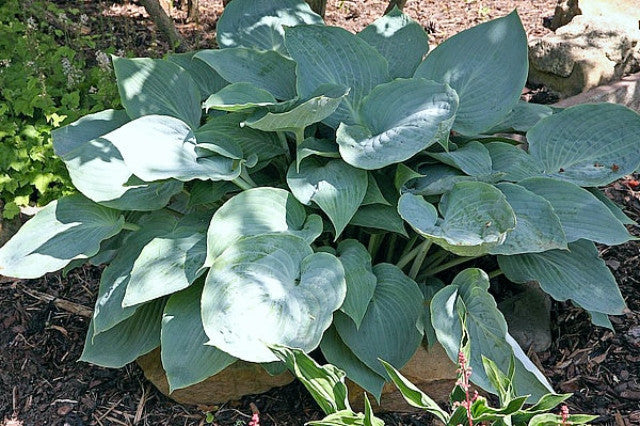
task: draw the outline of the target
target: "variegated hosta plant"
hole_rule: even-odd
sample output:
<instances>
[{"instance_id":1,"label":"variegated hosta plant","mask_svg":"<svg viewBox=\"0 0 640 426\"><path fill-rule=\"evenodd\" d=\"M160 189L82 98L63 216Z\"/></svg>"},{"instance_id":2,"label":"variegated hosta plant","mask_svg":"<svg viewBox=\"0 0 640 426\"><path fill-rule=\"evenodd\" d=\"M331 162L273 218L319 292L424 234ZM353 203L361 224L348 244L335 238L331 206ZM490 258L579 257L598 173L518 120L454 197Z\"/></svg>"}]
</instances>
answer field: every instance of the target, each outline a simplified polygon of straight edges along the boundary
<instances>
[{"instance_id":1,"label":"variegated hosta plant","mask_svg":"<svg viewBox=\"0 0 640 426\"><path fill-rule=\"evenodd\" d=\"M549 384L510 336L490 289L489 275L479 269L466 269L453 278L450 269L475 259L515 284L536 281L554 300L571 300L589 312L595 324L610 327L607 316L621 314L625 304L612 275L598 255L595 243L613 245L628 242L630 219L597 189L637 169L640 163L640 115L614 104L583 105L563 110L519 102L528 69L526 35L516 12L457 34L429 52L428 38L421 26L396 9L356 35L327 25L301 0L233 0L218 22L218 49L171 55L162 60L113 58L123 109L94 113L54 133L55 151L65 162L78 193L47 205L0 250L0 274L25 279L88 262L105 265L82 360L103 366L120 367L159 346L171 390L185 387L214 375L238 359L261 364L272 374L285 368L271 349L277 345L321 353L377 398L388 375L379 358L401 369L423 341L440 342L452 359L457 359L464 324L468 329L475 383L491 391L480 356L490 358L505 372L515 356L515 390L535 398L548 392Z\"/></svg>"}]
</instances>

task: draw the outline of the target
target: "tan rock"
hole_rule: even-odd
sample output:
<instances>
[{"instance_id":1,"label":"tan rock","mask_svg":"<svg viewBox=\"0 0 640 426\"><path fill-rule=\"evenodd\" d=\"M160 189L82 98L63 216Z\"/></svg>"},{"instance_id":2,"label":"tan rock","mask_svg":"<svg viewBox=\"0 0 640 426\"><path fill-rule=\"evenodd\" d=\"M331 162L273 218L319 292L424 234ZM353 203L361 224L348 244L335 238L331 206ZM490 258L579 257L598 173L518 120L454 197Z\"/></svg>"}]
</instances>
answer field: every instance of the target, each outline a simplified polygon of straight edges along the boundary
<instances>
[{"instance_id":1,"label":"tan rock","mask_svg":"<svg viewBox=\"0 0 640 426\"><path fill-rule=\"evenodd\" d=\"M562 100L555 105L559 107L568 107L580 104L604 102L621 104L640 112L640 73L635 73L609 85L600 86L596 88Z\"/></svg>"},{"instance_id":2,"label":"tan rock","mask_svg":"<svg viewBox=\"0 0 640 426\"><path fill-rule=\"evenodd\" d=\"M236 362L218 374L187 388L176 390L170 394L165 372L161 365L160 349L157 349L148 354L138 358L137 363L141 366L146 378L158 388L161 392L179 403L191 405L216 405L240 398L245 395L258 394L265 392L272 388L287 385L295 379L288 371L276 376L270 376L261 366L241 361Z\"/></svg>"},{"instance_id":3,"label":"tan rock","mask_svg":"<svg viewBox=\"0 0 640 426\"><path fill-rule=\"evenodd\" d=\"M549 23L548 27L554 31L570 22L576 15L583 15L591 17L607 17L614 22L627 26L631 29L638 29L640 18L640 0L559 0L554 13Z\"/></svg>"}]
</instances>

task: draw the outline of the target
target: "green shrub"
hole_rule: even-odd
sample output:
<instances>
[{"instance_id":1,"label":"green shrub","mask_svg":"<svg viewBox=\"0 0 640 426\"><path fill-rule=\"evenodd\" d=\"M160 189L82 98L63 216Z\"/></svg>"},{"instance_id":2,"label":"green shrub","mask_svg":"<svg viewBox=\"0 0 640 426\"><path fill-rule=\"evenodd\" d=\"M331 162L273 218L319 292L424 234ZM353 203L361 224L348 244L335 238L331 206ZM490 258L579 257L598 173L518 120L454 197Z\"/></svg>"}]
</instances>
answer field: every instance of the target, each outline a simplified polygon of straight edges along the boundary
<instances>
[{"instance_id":1,"label":"green shrub","mask_svg":"<svg viewBox=\"0 0 640 426\"><path fill-rule=\"evenodd\" d=\"M71 24L71 18L57 17L63 12L48 2L22 2L11 0L0 5L0 112L0 199L4 201L3 217L11 218L19 212L18 207L34 202L43 205L73 191L63 162L54 156L50 134L52 129L64 123L69 123L88 113L119 105L116 87L113 83L108 57L103 51L100 55L101 65L88 68L82 51L95 46L93 37L74 33L68 30L53 27L45 18L51 15L62 24ZM77 10L70 11L79 14Z\"/></svg>"},{"instance_id":2,"label":"green shrub","mask_svg":"<svg viewBox=\"0 0 640 426\"><path fill-rule=\"evenodd\" d=\"M516 283L535 281L556 300L571 300L590 312L595 323L609 327L607 315L620 315L626 306L612 275L598 255L594 242L615 245L632 239L624 225L632 222L597 190L637 168L640 162L640 116L631 110L612 104L584 105L562 110L518 102L527 74L527 45L524 30L516 12L457 34L429 53L424 29L396 9L357 35L326 25L300 0L233 0L218 23L219 49L171 56L164 60L115 58L114 67L124 110L104 110L54 132L54 150L64 160L78 194L61 198L46 207L0 250L0 273L28 279L84 262L107 263L81 360L118 368L159 346L171 390L189 386L219 372L237 359L263 364L271 373L281 368L271 346L295 347L307 353L319 347L326 358L378 399L388 374L379 358L400 369L424 340L440 343L455 361L466 324L475 384L497 392L482 368L481 354L490 358L505 372L514 358L514 390L534 401L550 391L550 385L510 335L491 292L488 273L471 267L453 277L450 270L475 259ZM527 133L528 151L516 141L495 132Z\"/></svg>"}]
</instances>

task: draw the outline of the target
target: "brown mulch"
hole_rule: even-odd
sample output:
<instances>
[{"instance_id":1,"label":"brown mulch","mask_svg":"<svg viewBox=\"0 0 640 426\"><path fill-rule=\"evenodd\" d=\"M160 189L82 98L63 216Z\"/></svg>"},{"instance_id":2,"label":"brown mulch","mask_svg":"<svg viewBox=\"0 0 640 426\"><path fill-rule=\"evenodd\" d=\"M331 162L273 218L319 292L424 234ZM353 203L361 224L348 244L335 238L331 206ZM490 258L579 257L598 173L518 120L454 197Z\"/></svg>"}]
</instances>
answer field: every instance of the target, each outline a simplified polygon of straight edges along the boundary
<instances>
[{"instance_id":1,"label":"brown mulch","mask_svg":"<svg viewBox=\"0 0 640 426\"><path fill-rule=\"evenodd\" d=\"M309 420L319 418L321 414L302 386L296 383L258 396L250 396L220 407L185 407L166 398L147 382L136 364L116 371L78 362L88 324L82 308L91 309L95 299L100 271L97 267L74 270L66 279L57 274L30 281L0 280L0 425L204 425L207 420L206 412L211 412L216 425L243 425L249 422L253 404L260 410L262 425L300 425ZM586 314L566 303L555 303L553 310L553 345L548 351L531 355L539 362L558 391L575 393L570 403L572 410L600 414L598 422L620 426L640 423L640 243L633 242L604 250L604 256L619 282L630 312L612 319L616 333L592 327ZM541 24L543 17L552 13L556 1L474 0L441 1L435 0L409 0L405 10L428 30L436 43L465 28L506 13L517 7L530 37L547 33ZM146 56L160 57L168 49L140 6L123 1L114 2L94 1L76 2L57 0L58 4L72 4L91 16L98 16L91 29L97 34L105 34L102 47L112 46ZM356 32L381 15L386 2L363 0L329 0L327 22ZM199 22L187 22L185 12L173 11L179 29L194 47L202 48L214 46L215 24L222 7L221 0L200 0L201 12ZM632 218L640 221L640 187L618 182L608 189L609 196L624 205ZM384 416L389 425L425 425L426 417L392 415ZM61 304L59 298L72 304Z\"/></svg>"}]
</instances>

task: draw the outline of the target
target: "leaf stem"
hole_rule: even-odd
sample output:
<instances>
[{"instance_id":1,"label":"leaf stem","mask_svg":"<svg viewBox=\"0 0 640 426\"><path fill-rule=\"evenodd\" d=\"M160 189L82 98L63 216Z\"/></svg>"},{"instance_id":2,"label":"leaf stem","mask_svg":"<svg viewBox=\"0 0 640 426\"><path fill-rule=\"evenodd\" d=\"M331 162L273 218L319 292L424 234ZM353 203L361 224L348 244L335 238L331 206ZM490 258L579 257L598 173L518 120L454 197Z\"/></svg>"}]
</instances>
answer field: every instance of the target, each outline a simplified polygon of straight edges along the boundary
<instances>
[{"instance_id":1,"label":"leaf stem","mask_svg":"<svg viewBox=\"0 0 640 426\"><path fill-rule=\"evenodd\" d=\"M127 222L125 222L122 227L122 229L132 231L137 231L141 229L142 228L138 225L133 223Z\"/></svg>"},{"instance_id":2,"label":"leaf stem","mask_svg":"<svg viewBox=\"0 0 640 426\"><path fill-rule=\"evenodd\" d=\"M497 269L489 273L488 274L489 279L492 279L504 274L504 273L501 269Z\"/></svg>"},{"instance_id":3,"label":"leaf stem","mask_svg":"<svg viewBox=\"0 0 640 426\"><path fill-rule=\"evenodd\" d=\"M291 154L285 133L281 131L276 132L276 133L285 152L285 155L288 163L291 161Z\"/></svg>"},{"instance_id":4,"label":"leaf stem","mask_svg":"<svg viewBox=\"0 0 640 426\"><path fill-rule=\"evenodd\" d=\"M372 260L375 260L378 250L385 235L381 234L372 234L370 237L368 246L368 250L371 256Z\"/></svg>"},{"instance_id":5,"label":"leaf stem","mask_svg":"<svg viewBox=\"0 0 640 426\"><path fill-rule=\"evenodd\" d=\"M243 180L241 176L240 176L230 181L239 187L244 190L246 190L254 188L254 186L253 186L244 180Z\"/></svg>"},{"instance_id":6,"label":"leaf stem","mask_svg":"<svg viewBox=\"0 0 640 426\"><path fill-rule=\"evenodd\" d=\"M416 242L418 238L418 234L414 234L405 246L400 256L401 258L403 257L410 252Z\"/></svg>"},{"instance_id":7,"label":"leaf stem","mask_svg":"<svg viewBox=\"0 0 640 426\"><path fill-rule=\"evenodd\" d=\"M414 260L411 268L409 273L409 277L415 280L428 252L432 245L432 240L426 240L419 245L419 251Z\"/></svg>"},{"instance_id":8,"label":"leaf stem","mask_svg":"<svg viewBox=\"0 0 640 426\"><path fill-rule=\"evenodd\" d=\"M387 248L387 255L385 261L388 263L392 263L392 261L397 240L398 235L396 234L392 234L390 238L389 244Z\"/></svg>"},{"instance_id":9,"label":"leaf stem","mask_svg":"<svg viewBox=\"0 0 640 426\"><path fill-rule=\"evenodd\" d=\"M303 127L298 128L294 129L294 133L296 141L296 144L299 145L303 142L305 138L304 136L305 128Z\"/></svg>"},{"instance_id":10,"label":"leaf stem","mask_svg":"<svg viewBox=\"0 0 640 426\"><path fill-rule=\"evenodd\" d=\"M246 168L242 168L240 176L244 181L253 187L258 187L258 185L250 176Z\"/></svg>"},{"instance_id":11,"label":"leaf stem","mask_svg":"<svg viewBox=\"0 0 640 426\"><path fill-rule=\"evenodd\" d=\"M431 276L448 269L453 267L483 256L484 255L479 255L475 256L459 257L441 265L435 267L424 272L423 276Z\"/></svg>"},{"instance_id":12,"label":"leaf stem","mask_svg":"<svg viewBox=\"0 0 640 426\"><path fill-rule=\"evenodd\" d=\"M419 247L414 248L410 251L402 256L396 265L397 266L401 269L405 267L407 265L417 256L420 251L421 245L417 246Z\"/></svg>"}]
</instances>

